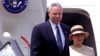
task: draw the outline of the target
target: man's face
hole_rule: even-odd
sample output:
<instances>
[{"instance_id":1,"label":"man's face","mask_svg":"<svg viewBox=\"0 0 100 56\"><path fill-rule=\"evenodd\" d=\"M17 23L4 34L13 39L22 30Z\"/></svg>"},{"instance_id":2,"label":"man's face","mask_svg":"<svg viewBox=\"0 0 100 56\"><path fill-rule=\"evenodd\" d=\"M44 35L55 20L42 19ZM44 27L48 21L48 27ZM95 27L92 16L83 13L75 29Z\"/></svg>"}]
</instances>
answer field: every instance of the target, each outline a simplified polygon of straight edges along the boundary
<instances>
[{"instance_id":1,"label":"man's face","mask_svg":"<svg viewBox=\"0 0 100 56\"><path fill-rule=\"evenodd\" d=\"M62 8L58 7L52 7L50 11L49 12L49 16L51 20L54 24L59 24L57 23L61 22L62 18L62 11L63 13Z\"/></svg>"}]
</instances>

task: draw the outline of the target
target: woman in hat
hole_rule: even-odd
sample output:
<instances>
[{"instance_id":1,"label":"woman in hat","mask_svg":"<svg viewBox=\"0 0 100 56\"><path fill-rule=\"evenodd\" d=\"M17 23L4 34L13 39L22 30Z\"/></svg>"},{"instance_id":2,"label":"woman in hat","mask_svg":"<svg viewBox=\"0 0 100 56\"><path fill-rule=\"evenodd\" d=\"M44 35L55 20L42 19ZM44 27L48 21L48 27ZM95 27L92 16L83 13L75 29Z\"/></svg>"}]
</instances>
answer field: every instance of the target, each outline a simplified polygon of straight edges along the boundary
<instances>
[{"instance_id":1,"label":"woman in hat","mask_svg":"<svg viewBox=\"0 0 100 56\"><path fill-rule=\"evenodd\" d=\"M83 30L83 26L79 25L74 25L73 27L72 25L71 31L70 29L71 33L69 36L69 40L73 41L73 44L69 46L70 52L70 56L95 56L94 53L94 52L93 48L82 44L84 40L84 39L88 38L89 33L84 31Z\"/></svg>"}]
</instances>

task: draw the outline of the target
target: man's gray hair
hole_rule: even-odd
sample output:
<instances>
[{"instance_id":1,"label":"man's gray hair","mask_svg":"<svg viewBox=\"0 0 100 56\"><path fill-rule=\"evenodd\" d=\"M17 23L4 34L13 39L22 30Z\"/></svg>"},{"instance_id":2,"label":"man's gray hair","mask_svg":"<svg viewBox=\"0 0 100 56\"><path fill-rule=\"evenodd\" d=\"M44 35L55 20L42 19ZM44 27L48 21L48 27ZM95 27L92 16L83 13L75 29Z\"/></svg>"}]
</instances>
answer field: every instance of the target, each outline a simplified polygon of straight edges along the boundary
<instances>
[{"instance_id":1,"label":"man's gray hair","mask_svg":"<svg viewBox=\"0 0 100 56\"><path fill-rule=\"evenodd\" d=\"M52 3L48 8L48 13L52 8L53 7L58 7L62 8L62 6L58 3Z\"/></svg>"}]
</instances>

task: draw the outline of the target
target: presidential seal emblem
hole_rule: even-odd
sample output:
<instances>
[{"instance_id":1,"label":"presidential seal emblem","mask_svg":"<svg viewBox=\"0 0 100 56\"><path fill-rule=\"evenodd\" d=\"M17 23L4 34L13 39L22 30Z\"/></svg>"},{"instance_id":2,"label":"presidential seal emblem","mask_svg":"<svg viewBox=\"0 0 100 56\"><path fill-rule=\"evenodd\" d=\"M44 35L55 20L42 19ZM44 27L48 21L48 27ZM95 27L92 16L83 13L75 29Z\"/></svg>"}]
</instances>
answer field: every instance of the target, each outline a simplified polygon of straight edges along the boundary
<instances>
[{"instance_id":1,"label":"presidential seal emblem","mask_svg":"<svg viewBox=\"0 0 100 56\"><path fill-rule=\"evenodd\" d=\"M19 13L23 11L26 7L28 4L28 0L2 0L2 3L5 9L10 12L13 13Z\"/></svg>"}]
</instances>

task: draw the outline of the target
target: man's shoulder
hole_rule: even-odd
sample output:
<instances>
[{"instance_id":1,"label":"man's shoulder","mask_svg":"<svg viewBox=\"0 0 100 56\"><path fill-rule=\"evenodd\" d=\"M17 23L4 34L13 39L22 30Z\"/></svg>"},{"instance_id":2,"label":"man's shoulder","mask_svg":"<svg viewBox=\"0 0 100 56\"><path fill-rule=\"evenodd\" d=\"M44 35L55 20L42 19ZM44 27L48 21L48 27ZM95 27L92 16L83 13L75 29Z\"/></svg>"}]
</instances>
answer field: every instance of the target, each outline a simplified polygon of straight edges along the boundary
<instances>
[{"instance_id":1,"label":"man's shoulder","mask_svg":"<svg viewBox=\"0 0 100 56\"><path fill-rule=\"evenodd\" d=\"M70 29L70 26L67 25L63 23L61 23L61 27L68 29Z\"/></svg>"},{"instance_id":2,"label":"man's shoulder","mask_svg":"<svg viewBox=\"0 0 100 56\"><path fill-rule=\"evenodd\" d=\"M44 22L39 24L38 24L33 27L43 27L47 26L48 22Z\"/></svg>"}]
</instances>

